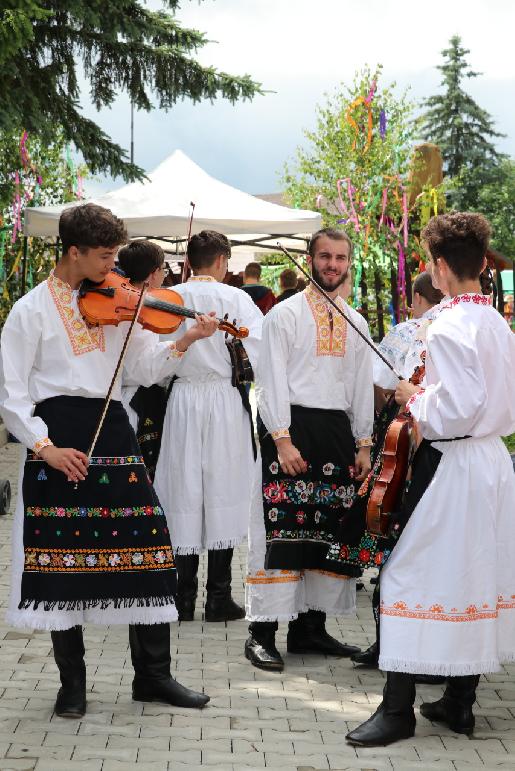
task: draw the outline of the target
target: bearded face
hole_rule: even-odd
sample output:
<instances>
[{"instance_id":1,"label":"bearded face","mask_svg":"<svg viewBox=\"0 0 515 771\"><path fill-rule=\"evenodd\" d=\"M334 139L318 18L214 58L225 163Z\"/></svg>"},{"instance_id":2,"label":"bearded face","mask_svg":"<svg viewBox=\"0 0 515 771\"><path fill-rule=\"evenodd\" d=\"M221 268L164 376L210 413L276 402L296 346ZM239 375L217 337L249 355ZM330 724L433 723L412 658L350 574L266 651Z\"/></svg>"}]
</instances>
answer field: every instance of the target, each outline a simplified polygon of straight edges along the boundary
<instances>
[{"instance_id":1,"label":"bearded face","mask_svg":"<svg viewBox=\"0 0 515 771\"><path fill-rule=\"evenodd\" d=\"M315 245L315 252L313 256L310 260L312 275L321 288L330 293L335 292L347 277L350 265L350 248L348 242L342 239L333 239L323 235L318 238Z\"/></svg>"}]
</instances>

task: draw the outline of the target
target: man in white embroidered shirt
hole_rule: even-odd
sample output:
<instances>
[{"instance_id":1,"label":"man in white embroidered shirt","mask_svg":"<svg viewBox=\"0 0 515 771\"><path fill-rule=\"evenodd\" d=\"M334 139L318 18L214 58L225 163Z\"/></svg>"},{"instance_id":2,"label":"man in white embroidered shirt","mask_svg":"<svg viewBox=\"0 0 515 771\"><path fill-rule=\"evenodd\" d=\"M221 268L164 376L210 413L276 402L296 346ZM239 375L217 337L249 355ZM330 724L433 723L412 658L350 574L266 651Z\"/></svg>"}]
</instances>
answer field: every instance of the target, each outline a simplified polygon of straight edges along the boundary
<instances>
[{"instance_id":1,"label":"man in white embroidered shirt","mask_svg":"<svg viewBox=\"0 0 515 771\"><path fill-rule=\"evenodd\" d=\"M355 578L373 554L365 545L364 522L351 514L356 481L364 479L370 468L370 451L373 420L373 392L371 350L352 327L331 306L315 287L310 287L275 307L264 320L261 352L256 376L257 404L264 426L261 435L262 473L257 474L250 521L247 587L247 617L251 622L244 655L257 667L281 671L284 663L274 644L278 621L289 621L287 648L290 653L322 653L348 657L359 649L333 639L325 629L326 614L335 616L353 613L355 606ZM345 231L327 228L316 233L311 240L308 261L315 280L365 334L369 334L365 320L337 296L351 264L352 244ZM328 562L329 550L340 542L338 562Z\"/></svg>"}]
</instances>

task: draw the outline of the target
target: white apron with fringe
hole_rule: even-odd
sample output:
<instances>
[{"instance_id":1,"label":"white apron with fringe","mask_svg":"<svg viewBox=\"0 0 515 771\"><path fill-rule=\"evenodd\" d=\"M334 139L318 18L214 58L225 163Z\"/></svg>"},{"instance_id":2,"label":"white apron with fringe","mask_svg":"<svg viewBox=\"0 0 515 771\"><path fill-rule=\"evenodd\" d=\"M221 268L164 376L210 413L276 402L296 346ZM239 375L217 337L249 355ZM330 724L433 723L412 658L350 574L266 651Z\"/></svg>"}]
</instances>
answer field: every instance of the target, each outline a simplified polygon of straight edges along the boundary
<instances>
[{"instance_id":1,"label":"white apron with fringe","mask_svg":"<svg viewBox=\"0 0 515 771\"><path fill-rule=\"evenodd\" d=\"M346 616L355 614L356 598L356 580L347 576L334 574L327 571L307 570L302 571L282 570L264 570L266 547L266 538L263 505L261 459L258 455L253 488L249 528L249 544L246 586L246 618L251 621L263 622L268 621L290 621L310 609L323 611L329 616Z\"/></svg>"},{"instance_id":2,"label":"white apron with fringe","mask_svg":"<svg viewBox=\"0 0 515 771\"><path fill-rule=\"evenodd\" d=\"M166 411L161 448L155 476L154 486L168 520L168 525L176 554L197 554L206 549L227 549L241 544L247 537L250 497L254 466L250 420L238 391L227 378L222 378L213 373L201 379L179 379L174 383Z\"/></svg>"},{"instance_id":3,"label":"white apron with fringe","mask_svg":"<svg viewBox=\"0 0 515 771\"><path fill-rule=\"evenodd\" d=\"M455 676L499 671L501 663L515 660L515 476L509 455L499 435L515 431L515 337L500 314L488 305L487 297L467 294L455 297L428 329L426 373L428 386L409 400L408 406L423 434L443 454L434 477L421 498L381 574L380 639L380 668L387 671ZM438 442L454 437L465 437L456 441Z\"/></svg>"}]
</instances>

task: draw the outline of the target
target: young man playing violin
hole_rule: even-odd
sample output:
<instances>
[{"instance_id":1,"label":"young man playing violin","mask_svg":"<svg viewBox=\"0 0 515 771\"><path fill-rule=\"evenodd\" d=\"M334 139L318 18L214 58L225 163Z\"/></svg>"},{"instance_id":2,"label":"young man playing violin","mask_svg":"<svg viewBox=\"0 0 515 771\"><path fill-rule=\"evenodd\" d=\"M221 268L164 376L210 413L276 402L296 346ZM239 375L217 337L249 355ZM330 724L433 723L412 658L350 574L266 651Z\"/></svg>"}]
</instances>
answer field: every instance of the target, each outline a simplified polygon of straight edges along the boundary
<instances>
[{"instance_id":1,"label":"young man playing violin","mask_svg":"<svg viewBox=\"0 0 515 771\"><path fill-rule=\"evenodd\" d=\"M480 275L484 269L491 227L481 214L457 213L435 216L421 233L431 253L433 284L451 298L428 329L425 389L402 379L395 389L396 402L411 413L423 438L414 459L412 481L405 500L405 525L381 574L380 637L379 667L388 673L382 703L370 719L347 735L347 742L359 746L382 746L414 735L415 674L422 673L447 676L447 686L443 697L435 703L422 703L420 713L429 720L445 724L458 733L471 734L475 723L472 711L480 674L499 671L503 662L515 660L515 568L513 557L515 550L515 480L511 460L500 436L515 431L515 338L505 321L481 292Z\"/></svg>"},{"instance_id":2,"label":"young man playing violin","mask_svg":"<svg viewBox=\"0 0 515 771\"><path fill-rule=\"evenodd\" d=\"M90 204L66 208L58 222L63 254L51 276L18 301L11 310L1 334L0 411L8 429L27 448L21 472L13 535L11 592L7 621L15 627L49 630L62 685L54 709L58 716L80 718L86 711L86 677L82 628L83 623L129 624L129 637L134 670L133 699L199 708L207 704L208 697L185 688L170 676L170 621L176 620L174 558L165 516L150 482L120 398L120 383L116 387L91 458L87 456L128 329L128 321L116 326L88 326L80 313L78 296L82 280L101 283L112 269L119 246L127 239L123 222L106 209ZM159 337L136 324L125 361L125 368L136 381L147 386L173 373L193 342L214 333L217 323L204 316L172 344L159 342Z\"/></svg>"},{"instance_id":3,"label":"young man playing violin","mask_svg":"<svg viewBox=\"0 0 515 771\"><path fill-rule=\"evenodd\" d=\"M234 547L246 539L254 465L252 418L244 390L233 386L230 354L221 334L199 343L187 358L180 363L168 402L155 481L156 489L167 515L175 549L178 575L177 605L181 621L193 621L198 587L197 575L201 550L208 549L207 593L204 619L210 622L235 620L244 617L244 611L231 597L231 566ZM214 309L219 317L225 316L248 328L249 333L243 342L246 353L255 368L261 335L262 315L249 296L239 289L223 283L231 252L229 241L220 233L206 230L192 236L187 246L187 257L193 273L187 282L173 287L182 297L186 306L194 310Z\"/></svg>"},{"instance_id":4,"label":"young man playing violin","mask_svg":"<svg viewBox=\"0 0 515 771\"><path fill-rule=\"evenodd\" d=\"M244 653L255 667L280 671L285 664L274 643L279 621L289 621L287 652L350 656L360 649L337 640L325 630L326 615L337 616L351 614L355 608L355 579L370 552L364 542L364 518L354 518L351 509L355 495L355 481L363 479L370 469L370 451L373 422L373 391L371 354L368 345L313 285L274 307L264 319L262 347L256 377L257 404L265 428L261 434L262 472L257 474L250 521L247 590L247 617L251 622ZM313 234L308 259L313 277L366 337L368 332L367 322L338 295L350 267L352 244L344 230L325 229ZM346 536L339 551L347 554L334 568L327 558L339 534Z\"/></svg>"}]
</instances>

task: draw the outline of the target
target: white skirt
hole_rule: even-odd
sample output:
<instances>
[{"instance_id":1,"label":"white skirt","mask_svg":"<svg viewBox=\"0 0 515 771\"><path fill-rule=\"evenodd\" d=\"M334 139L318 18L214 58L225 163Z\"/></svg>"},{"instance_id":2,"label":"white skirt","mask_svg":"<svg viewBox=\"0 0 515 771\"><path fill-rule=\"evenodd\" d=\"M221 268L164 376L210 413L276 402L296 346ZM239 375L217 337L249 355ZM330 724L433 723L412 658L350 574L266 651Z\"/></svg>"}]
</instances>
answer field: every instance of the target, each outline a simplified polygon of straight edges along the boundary
<instances>
[{"instance_id":1,"label":"white skirt","mask_svg":"<svg viewBox=\"0 0 515 771\"><path fill-rule=\"evenodd\" d=\"M320 570L293 571L289 570L265 570L266 536L264 518L262 488L261 457L258 458L254 480L249 529L249 542L246 587L246 618L251 621L288 621L311 609L324 611L328 616L344 616L354 614L356 603L356 582L353 578Z\"/></svg>"},{"instance_id":2,"label":"white skirt","mask_svg":"<svg viewBox=\"0 0 515 771\"><path fill-rule=\"evenodd\" d=\"M166 514L175 554L198 554L204 549L225 549L240 545L247 537L254 460L251 439L249 416L243 407L241 396L228 379L215 378L202 381L179 380L174 384L166 411L160 454L157 466L154 485L161 504Z\"/></svg>"},{"instance_id":3,"label":"white skirt","mask_svg":"<svg viewBox=\"0 0 515 771\"><path fill-rule=\"evenodd\" d=\"M501 663L515 660L515 476L510 458L500 438L487 437L480 439L472 438L446 443L433 442L433 446L443 454L435 475L416 508L381 574L380 636L381 641L379 666L382 670L424 674L457 675L478 674L499 671Z\"/></svg>"},{"instance_id":4,"label":"white skirt","mask_svg":"<svg viewBox=\"0 0 515 771\"><path fill-rule=\"evenodd\" d=\"M132 608L92 608L84 610L69 611L56 609L45 611L42 602L36 611L33 607L26 609L19 609L21 594L21 583L24 565L23 531L24 521L24 505L22 495L23 474L26 455L26 451L21 453L17 503L13 519L11 579L9 603L5 621L12 627L52 631L65 630L74 626L88 623L101 625L126 624L151 624L177 621L177 611L175 605L160 607L137 607L136 602Z\"/></svg>"}]
</instances>

